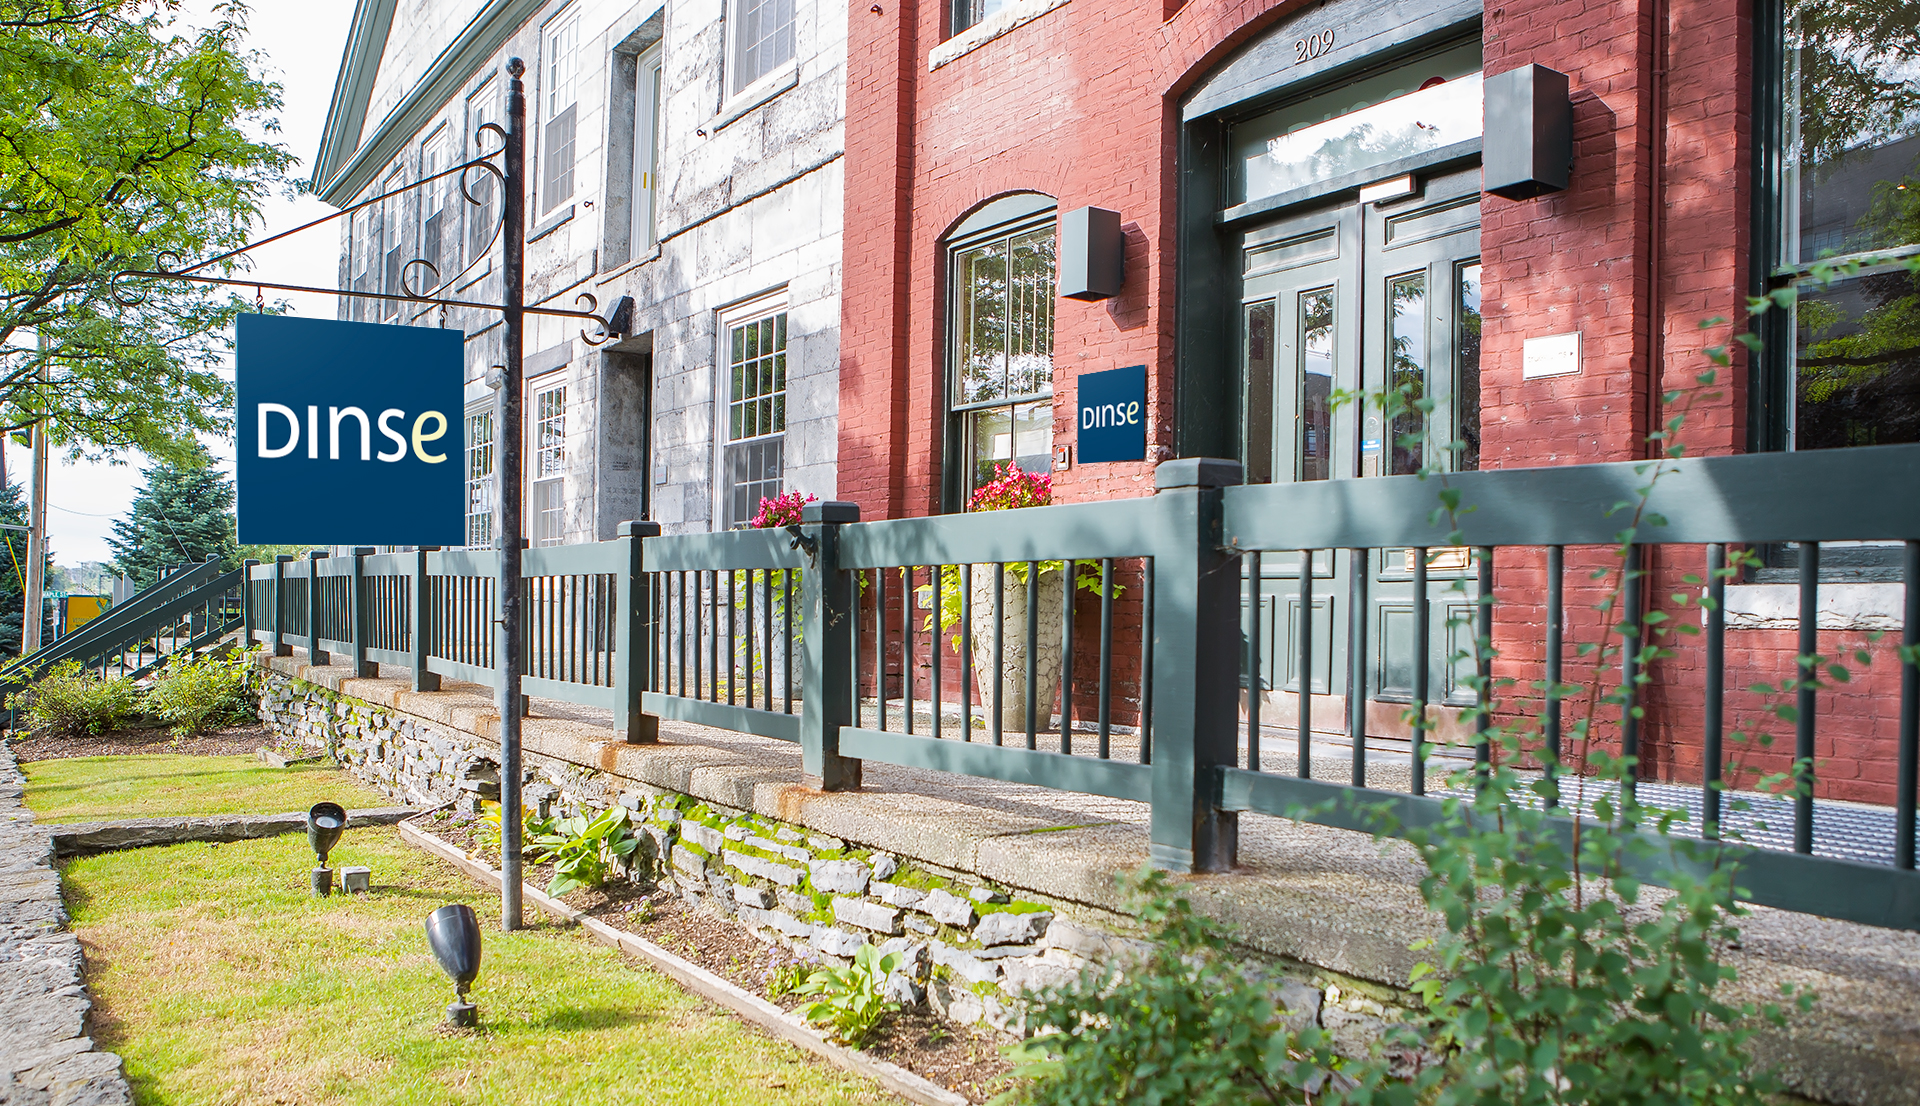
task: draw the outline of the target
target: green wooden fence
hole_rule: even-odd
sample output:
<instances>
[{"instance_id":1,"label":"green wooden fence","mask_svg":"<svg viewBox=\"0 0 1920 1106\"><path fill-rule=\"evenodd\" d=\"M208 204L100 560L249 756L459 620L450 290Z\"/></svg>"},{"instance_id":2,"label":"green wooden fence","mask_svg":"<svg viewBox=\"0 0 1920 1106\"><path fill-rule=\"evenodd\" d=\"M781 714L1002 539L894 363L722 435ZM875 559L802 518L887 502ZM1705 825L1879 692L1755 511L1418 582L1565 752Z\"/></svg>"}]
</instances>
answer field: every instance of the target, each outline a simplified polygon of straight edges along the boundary
<instances>
[{"instance_id":1,"label":"green wooden fence","mask_svg":"<svg viewBox=\"0 0 1920 1106\"><path fill-rule=\"evenodd\" d=\"M1541 564L1548 678L1558 680L1566 561L1623 544L1621 505L1636 503L1651 474L1637 463L1245 487L1233 462L1186 458L1160 465L1151 498L861 523L854 504L816 503L788 530L661 536L653 523L626 523L612 542L525 551L527 694L609 709L629 741L651 740L648 717L670 718L799 744L808 781L826 789L858 788L863 762L876 761L1150 803L1152 861L1171 870L1224 870L1235 862L1238 816L1248 811L1366 829L1368 807L1390 806L1403 828L1433 823L1442 807L1415 755L1410 792L1370 788L1365 702L1380 689L1363 649L1350 650L1347 779L1313 779L1313 726L1296 723L1297 754L1288 774L1263 766L1258 694L1242 712L1243 688L1263 688L1261 556L1289 558L1302 567L1295 607L1313 610L1314 570L1329 551L1347 551L1355 564L1406 550L1415 594L1425 596L1430 551L1466 546L1466 594L1496 595L1495 556ZM1920 445L1666 461L1628 555L1659 545L1668 561L1699 558L1702 579L1735 548L1790 545L1798 552L1799 653L1814 654L1821 542L1894 542L1904 568L1904 656L1920 652L1920 503ZM337 652L367 675L383 663L408 669L414 688L434 690L441 679L492 681L495 555L473 550L281 560L249 569L247 636L284 654L300 643L318 660ZM1818 854L1819 834L1837 809L1806 792L1789 797L1794 838L1780 850L1715 840L1705 861L1739 862L1752 902L1883 926L1920 930L1920 878L1914 871L1916 773L1920 763L1920 678L1903 661L1896 804L1867 823L1887 864ZM1701 686L1669 691L1699 697L1708 770L1698 783L1701 808L1718 819L1726 671L1724 610L1705 618L1706 675ZM1793 751L1812 764L1820 718L1803 692ZM1492 639L1502 606L1471 601L1470 636ZM1294 635L1298 673L1314 673L1312 617ZM1419 602L1413 628L1419 658L1440 631ZM1637 751L1639 717L1630 707L1617 722L1625 752ZM1366 572L1348 575L1348 600L1367 611ZM1428 665L1415 663L1414 705L1429 703ZM1076 579L1089 573L1109 583L1076 605ZM1461 512L1438 512L1442 486L1458 493ZM950 595L959 600L959 623L941 628ZM1465 716L1488 716L1487 684ZM1484 721L1465 756L1486 756ZM1631 581L1625 603L1640 610L1644 585ZM1545 738L1559 741L1558 715L1550 710ZM1618 679L1635 686L1630 655Z\"/></svg>"}]
</instances>

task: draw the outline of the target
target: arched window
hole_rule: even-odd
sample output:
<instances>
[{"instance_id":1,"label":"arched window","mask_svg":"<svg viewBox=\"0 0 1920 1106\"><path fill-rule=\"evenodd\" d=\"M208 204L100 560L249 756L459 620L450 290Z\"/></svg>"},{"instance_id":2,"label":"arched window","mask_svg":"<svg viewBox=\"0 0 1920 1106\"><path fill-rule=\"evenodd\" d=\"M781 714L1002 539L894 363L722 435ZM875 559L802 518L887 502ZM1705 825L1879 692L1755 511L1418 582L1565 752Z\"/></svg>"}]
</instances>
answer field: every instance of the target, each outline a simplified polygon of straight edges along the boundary
<instances>
[{"instance_id":1,"label":"arched window","mask_svg":"<svg viewBox=\"0 0 1920 1106\"><path fill-rule=\"evenodd\" d=\"M1009 464L1027 471L1047 471L1051 464L1054 303L1056 282L1056 213L1053 198L1025 192L993 201L962 222L947 238L950 305L948 314L950 507L963 507L975 488L992 479L995 469Z\"/></svg>"}]
</instances>

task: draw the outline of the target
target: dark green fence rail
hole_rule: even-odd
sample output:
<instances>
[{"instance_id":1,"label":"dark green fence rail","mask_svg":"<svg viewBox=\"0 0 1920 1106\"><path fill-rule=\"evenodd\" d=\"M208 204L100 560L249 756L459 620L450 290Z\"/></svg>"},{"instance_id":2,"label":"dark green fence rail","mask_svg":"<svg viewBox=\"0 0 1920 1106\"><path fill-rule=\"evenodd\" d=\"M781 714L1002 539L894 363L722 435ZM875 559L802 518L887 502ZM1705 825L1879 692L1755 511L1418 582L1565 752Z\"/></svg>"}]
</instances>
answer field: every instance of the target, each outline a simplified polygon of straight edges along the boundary
<instances>
[{"instance_id":1,"label":"dark green fence rail","mask_svg":"<svg viewBox=\"0 0 1920 1106\"><path fill-rule=\"evenodd\" d=\"M1650 472L1634 463L1452 475L1462 510L1448 518L1438 511L1442 481L1403 477L1244 487L1232 462L1186 459L1160 465L1153 498L862 523L853 504L814 504L795 528L662 538L653 524L627 523L616 541L526 552L529 694L611 709L629 740L648 740L647 714L799 743L808 780L825 789L856 788L868 760L1148 802L1153 861L1174 870L1222 870L1235 862L1239 814L1251 811L1364 830L1369 808L1390 807L1402 827L1432 824L1443 809L1415 755L1410 791L1380 790L1371 778L1365 703L1381 689L1362 647L1366 617L1349 626L1345 779L1316 778L1310 699L1263 676L1263 565L1296 564L1293 609L1312 611L1317 587L1340 587L1347 607L1368 612L1369 565L1404 556L1414 595L1427 596L1432 555L1450 546L1477 638L1500 630L1495 564L1533 565L1547 679L1558 681L1568 567L1614 547ZM1903 644L1920 647L1920 496L1920 445L1666 462L1628 556L1658 545L1667 564L1696 557L1703 580L1738 547L1788 543L1798 552L1799 653L1815 653L1821 542L1901 542L1905 584ZM489 683L493 656L492 553L428 552L279 563L251 569L250 639L410 667L415 686L430 689L443 677ZM1752 902L1878 925L1920 930L1920 877L1914 870L1916 776L1920 774L1920 677L1903 663L1896 805L1876 816L1889 864L1815 855L1823 821L1837 810L1805 793L1791 797L1793 838L1778 850L1724 840L1703 845L1717 861L1738 863ZM1718 825L1726 674L1724 609L1705 618L1706 672L1702 684L1662 694L1699 696L1707 767L1697 805ZM1299 711L1283 772L1264 742L1258 688L1292 693ZM1812 761L1820 720L1807 693L1794 726L1794 754ZM1417 659L1447 627L1420 603L1413 627ZM1439 705L1427 663L1415 663L1411 706ZM1314 673L1312 618L1293 637L1297 673ZM1637 749L1638 721L1629 709L1616 722L1627 752ZM1461 755L1486 758L1485 724L1475 725ZM1326 584L1322 565L1347 564L1344 582ZM1544 737L1559 741L1559 718L1550 708ZM1646 600L1634 584L1624 599L1631 610Z\"/></svg>"}]
</instances>

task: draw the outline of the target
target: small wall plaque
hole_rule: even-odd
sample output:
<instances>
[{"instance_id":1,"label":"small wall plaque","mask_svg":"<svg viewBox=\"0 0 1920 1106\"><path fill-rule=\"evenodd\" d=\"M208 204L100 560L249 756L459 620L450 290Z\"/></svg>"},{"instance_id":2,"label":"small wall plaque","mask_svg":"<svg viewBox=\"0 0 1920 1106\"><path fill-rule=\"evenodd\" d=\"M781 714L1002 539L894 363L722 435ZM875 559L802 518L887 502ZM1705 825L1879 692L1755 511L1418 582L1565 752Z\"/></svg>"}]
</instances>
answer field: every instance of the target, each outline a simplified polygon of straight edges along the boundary
<instances>
[{"instance_id":1,"label":"small wall plaque","mask_svg":"<svg viewBox=\"0 0 1920 1106\"><path fill-rule=\"evenodd\" d=\"M1580 371L1580 332L1576 332L1526 339L1523 344L1523 379L1529 379L1576 374Z\"/></svg>"}]
</instances>

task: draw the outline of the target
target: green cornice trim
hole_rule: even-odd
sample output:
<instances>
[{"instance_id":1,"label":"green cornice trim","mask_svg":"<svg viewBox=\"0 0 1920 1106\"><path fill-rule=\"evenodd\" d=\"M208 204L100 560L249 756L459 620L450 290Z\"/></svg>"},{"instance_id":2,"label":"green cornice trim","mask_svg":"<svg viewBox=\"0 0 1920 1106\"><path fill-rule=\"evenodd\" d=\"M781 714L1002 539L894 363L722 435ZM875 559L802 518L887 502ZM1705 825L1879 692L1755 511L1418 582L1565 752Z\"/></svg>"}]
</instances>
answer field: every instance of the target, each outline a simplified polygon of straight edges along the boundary
<instances>
[{"instance_id":1,"label":"green cornice trim","mask_svg":"<svg viewBox=\"0 0 1920 1106\"><path fill-rule=\"evenodd\" d=\"M341 89L365 86L350 114L331 115L312 183L313 193L335 207L345 207L463 87L521 26L530 21L548 0L490 0L449 45L438 54L421 79L357 147L349 149L344 134L351 124L357 136L365 130L365 113L380 55L355 54L352 43L336 86L335 110L342 108ZM356 14L356 32L363 12L376 19L369 9L385 9L379 37L383 48L395 0L362 0Z\"/></svg>"},{"instance_id":2,"label":"green cornice trim","mask_svg":"<svg viewBox=\"0 0 1920 1106\"><path fill-rule=\"evenodd\" d=\"M315 187L332 175L357 142L361 132L380 58L383 54L397 0L358 0L332 97L312 180Z\"/></svg>"}]
</instances>

